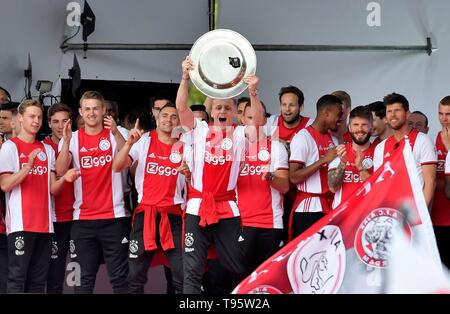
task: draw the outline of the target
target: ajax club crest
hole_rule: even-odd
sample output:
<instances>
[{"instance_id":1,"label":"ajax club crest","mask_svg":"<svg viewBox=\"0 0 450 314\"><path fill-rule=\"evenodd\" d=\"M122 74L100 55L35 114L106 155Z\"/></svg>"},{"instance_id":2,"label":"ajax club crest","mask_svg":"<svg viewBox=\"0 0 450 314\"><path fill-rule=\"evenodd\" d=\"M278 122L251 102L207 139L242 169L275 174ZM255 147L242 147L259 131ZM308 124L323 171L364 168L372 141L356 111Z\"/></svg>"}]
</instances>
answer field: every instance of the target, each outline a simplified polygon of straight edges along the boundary
<instances>
[{"instance_id":1,"label":"ajax club crest","mask_svg":"<svg viewBox=\"0 0 450 314\"><path fill-rule=\"evenodd\" d=\"M258 159L264 162L268 161L270 158L270 154L268 150L264 149L258 152Z\"/></svg>"},{"instance_id":2,"label":"ajax club crest","mask_svg":"<svg viewBox=\"0 0 450 314\"><path fill-rule=\"evenodd\" d=\"M177 152L172 152L169 157L170 161L175 164L180 163L182 159L181 155Z\"/></svg>"},{"instance_id":3,"label":"ajax club crest","mask_svg":"<svg viewBox=\"0 0 450 314\"><path fill-rule=\"evenodd\" d=\"M110 147L111 146L110 142L106 139L102 139L99 144L99 146L100 150L105 151L107 151Z\"/></svg>"},{"instance_id":4,"label":"ajax club crest","mask_svg":"<svg viewBox=\"0 0 450 314\"><path fill-rule=\"evenodd\" d=\"M319 232L299 243L297 248L289 258L287 266L289 281L295 294L332 294L337 293L343 281L345 270L345 247L339 227L332 225L326 225Z\"/></svg>"},{"instance_id":5,"label":"ajax club crest","mask_svg":"<svg viewBox=\"0 0 450 314\"><path fill-rule=\"evenodd\" d=\"M399 211L391 208L379 208L372 211L363 221L360 225L356 233L354 247L359 258L367 265L373 267L384 268L388 266L388 259L390 255L394 231L395 229L403 224L404 218L403 214ZM406 224L405 229L406 236L410 239L412 231L410 226Z\"/></svg>"}]
</instances>

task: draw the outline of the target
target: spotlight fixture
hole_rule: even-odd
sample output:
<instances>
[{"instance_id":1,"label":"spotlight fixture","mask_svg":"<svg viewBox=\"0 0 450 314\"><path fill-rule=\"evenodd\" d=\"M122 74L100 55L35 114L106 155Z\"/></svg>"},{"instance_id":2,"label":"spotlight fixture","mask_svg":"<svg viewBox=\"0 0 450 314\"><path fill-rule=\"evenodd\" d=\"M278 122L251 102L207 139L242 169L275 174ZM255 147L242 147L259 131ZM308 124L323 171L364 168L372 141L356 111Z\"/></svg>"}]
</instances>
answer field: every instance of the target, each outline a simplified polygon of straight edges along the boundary
<instances>
[{"instance_id":1,"label":"spotlight fixture","mask_svg":"<svg viewBox=\"0 0 450 314\"><path fill-rule=\"evenodd\" d=\"M36 86L36 90L39 91L40 94L44 94L50 92L52 89L53 84L51 81L43 80L38 80Z\"/></svg>"}]
</instances>

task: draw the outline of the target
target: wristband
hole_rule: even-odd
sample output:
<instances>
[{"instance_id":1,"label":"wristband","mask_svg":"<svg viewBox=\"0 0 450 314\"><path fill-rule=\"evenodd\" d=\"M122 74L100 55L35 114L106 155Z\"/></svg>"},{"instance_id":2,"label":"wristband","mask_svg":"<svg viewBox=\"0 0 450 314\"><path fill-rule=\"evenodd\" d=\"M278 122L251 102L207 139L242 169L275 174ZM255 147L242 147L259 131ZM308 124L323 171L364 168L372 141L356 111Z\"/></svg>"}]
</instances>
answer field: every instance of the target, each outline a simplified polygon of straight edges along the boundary
<instances>
[{"instance_id":1,"label":"wristband","mask_svg":"<svg viewBox=\"0 0 450 314\"><path fill-rule=\"evenodd\" d=\"M253 91L248 90L250 91L249 92L250 96L256 97L258 94L258 90L257 89Z\"/></svg>"}]
</instances>

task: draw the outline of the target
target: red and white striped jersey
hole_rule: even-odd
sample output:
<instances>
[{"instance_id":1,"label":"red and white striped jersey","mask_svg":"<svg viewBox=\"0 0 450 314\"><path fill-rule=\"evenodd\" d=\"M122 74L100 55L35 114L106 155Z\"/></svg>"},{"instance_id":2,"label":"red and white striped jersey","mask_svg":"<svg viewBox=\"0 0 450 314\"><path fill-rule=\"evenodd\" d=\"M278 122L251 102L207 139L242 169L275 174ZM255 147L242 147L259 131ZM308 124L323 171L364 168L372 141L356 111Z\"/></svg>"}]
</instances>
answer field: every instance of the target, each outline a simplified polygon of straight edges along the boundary
<instances>
[{"instance_id":1,"label":"red and white striped jersey","mask_svg":"<svg viewBox=\"0 0 450 314\"><path fill-rule=\"evenodd\" d=\"M138 194L138 203L140 204L165 207L184 203L183 192L185 188L185 177L176 170L181 164L183 152L183 148L180 142L168 145L160 141L156 131L152 131L149 133L145 133L132 147L129 153L130 158L134 161L137 161L137 165L135 177L135 183Z\"/></svg>"},{"instance_id":2,"label":"red and white striped jersey","mask_svg":"<svg viewBox=\"0 0 450 314\"><path fill-rule=\"evenodd\" d=\"M295 135L290 145L291 153L289 161L291 163L297 163L304 164L306 168L317 161L325 155L329 149L335 147L337 144L337 139L328 133L322 134L311 126L309 126ZM324 194L329 193L329 190L327 181L328 167L324 165L321 169L312 175L306 180L298 184L297 187L299 191L313 194ZM319 197L310 197L300 202L294 212L320 212L324 210Z\"/></svg>"},{"instance_id":3,"label":"red and white striped jersey","mask_svg":"<svg viewBox=\"0 0 450 314\"><path fill-rule=\"evenodd\" d=\"M409 140L412 148L413 155L416 161L416 167L418 171L421 184L423 185L424 183L422 172L422 165L431 164L436 164L437 162L436 150L433 144L427 135L416 130L412 129L408 135ZM374 172L384 163L385 159L390 157L405 139L404 138L397 142L393 135L389 137L376 146L374 154Z\"/></svg>"},{"instance_id":4,"label":"red and white striped jersey","mask_svg":"<svg viewBox=\"0 0 450 314\"><path fill-rule=\"evenodd\" d=\"M7 234L20 231L43 233L53 233L52 210L52 205L50 191L51 171L55 172L55 159L53 149L48 145L38 141L31 143L27 143L21 140L16 136L3 144L0 153L0 174L9 173L17 173L28 161L28 157L31 152L39 147L42 151L36 156L33 167L23 181L6 194L6 228Z\"/></svg>"},{"instance_id":5,"label":"red and white striped jersey","mask_svg":"<svg viewBox=\"0 0 450 314\"><path fill-rule=\"evenodd\" d=\"M52 214L52 218L53 222L63 222L72 221L73 217L73 208L75 199L74 194L74 187L73 183L69 183L65 182L59 194L55 196L52 195L54 210ZM58 153L58 145L51 140L51 138L47 138L43 140L44 143L49 145L53 150L57 159Z\"/></svg>"},{"instance_id":6,"label":"red and white striped jersey","mask_svg":"<svg viewBox=\"0 0 450 314\"><path fill-rule=\"evenodd\" d=\"M283 229L283 195L277 190L271 187L270 182L262 180L262 174L283 169L288 170L288 156L286 148L279 141L267 139L249 144L246 150L245 163L244 167L240 173L237 184L237 189L238 205L241 216L241 221L243 226L247 226L261 228L270 228Z\"/></svg>"},{"instance_id":7,"label":"red and white striped jersey","mask_svg":"<svg viewBox=\"0 0 450 314\"><path fill-rule=\"evenodd\" d=\"M433 204L431 212L431 216L432 220L434 226L450 226L450 200L445 197L444 190L442 187L436 187L436 188L433 200ZM446 157L449 155L442 141L441 132L439 132L437 136L435 141L438 164L437 165L437 180L441 180L445 182L445 167Z\"/></svg>"},{"instance_id":8,"label":"red and white striped jersey","mask_svg":"<svg viewBox=\"0 0 450 314\"><path fill-rule=\"evenodd\" d=\"M266 125L264 126L265 134L273 138L277 138L283 141L287 142L291 142L293 138L299 131L312 124L313 119L306 117L301 116L300 123L296 127L292 128L287 128L284 124L281 115L272 115L267 121Z\"/></svg>"},{"instance_id":9,"label":"red and white striped jersey","mask_svg":"<svg viewBox=\"0 0 450 314\"><path fill-rule=\"evenodd\" d=\"M188 191L188 200L186 208L186 213L194 215L199 215L199 207L202 199L198 196L198 192L203 193L211 193L214 195L222 195L230 192L234 193L240 169L240 164L244 161L245 138L245 126L229 126L226 132L216 131L213 125L209 126L205 121L196 121L196 128L182 135L182 141L186 143L184 157L188 166L191 171L191 176L190 185ZM218 218L229 218L239 216L239 210L235 201L230 200L216 203Z\"/></svg>"},{"instance_id":10,"label":"red and white striped jersey","mask_svg":"<svg viewBox=\"0 0 450 314\"><path fill-rule=\"evenodd\" d=\"M343 180L340 188L335 192L332 208L335 209L344 201L356 191L363 183L361 179L360 174L355 164L356 153L351 144L346 144L347 159L348 159L345 169ZM373 157L375 146L371 144L367 149L362 152L362 164L363 168L371 173L373 172ZM341 162L339 157L337 157L329 164L328 171L335 170Z\"/></svg>"},{"instance_id":11,"label":"red and white striped jersey","mask_svg":"<svg viewBox=\"0 0 450 314\"><path fill-rule=\"evenodd\" d=\"M121 173L112 171L112 162L117 150L117 144L114 137L109 129L105 128L98 135L90 135L86 134L84 128L80 128L77 132L73 132L69 148L72 155L73 167L81 170L81 175L74 183L75 199L73 220L89 220L110 219L124 217L129 215L124 206ZM59 150L61 150L64 140L62 139L59 144Z\"/></svg>"}]
</instances>

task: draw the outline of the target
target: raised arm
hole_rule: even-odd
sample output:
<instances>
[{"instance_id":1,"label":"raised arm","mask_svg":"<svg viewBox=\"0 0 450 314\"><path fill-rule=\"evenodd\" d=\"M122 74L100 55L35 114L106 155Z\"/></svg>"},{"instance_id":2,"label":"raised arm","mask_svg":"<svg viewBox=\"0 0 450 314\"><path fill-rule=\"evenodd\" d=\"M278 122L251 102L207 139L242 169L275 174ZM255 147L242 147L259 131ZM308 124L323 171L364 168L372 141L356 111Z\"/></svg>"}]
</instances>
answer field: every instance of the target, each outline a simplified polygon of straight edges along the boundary
<instances>
[{"instance_id":1,"label":"raised arm","mask_svg":"<svg viewBox=\"0 0 450 314\"><path fill-rule=\"evenodd\" d=\"M139 119L137 119L134 128L129 132L129 136L123 147L120 150L115 156L113 162L112 167L113 171L118 172L122 171L123 169L131 166L132 162L131 157L130 159L129 153L133 145L142 137L143 131L138 129L139 123Z\"/></svg>"},{"instance_id":2,"label":"raised arm","mask_svg":"<svg viewBox=\"0 0 450 314\"><path fill-rule=\"evenodd\" d=\"M255 127L263 126L265 119L265 114L264 109L259 98L257 89L259 82L259 78L255 75L247 75L243 80L248 86L248 90L250 98L250 105L251 103L250 109L251 115L253 118L253 123Z\"/></svg>"},{"instance_id":3,"label":"raised arm","mask_svg":"<svg viewBox=\"0 0 450 314\"><path fill-rule=\"evenodd\" d=\"M192 130L195 126L195 121L193 112L190 109L188 105L189 93L189 78L190 80L189 71L195 68L191 60L188 55L182 63L182 79L179 86L177 93L176 102L176 107L179 115L181 126L185 127Z\"/></svg>"},{"instance_id":4,"label":"raised arm","mask_svg":"<svg viewBox=\"0 0 450 314\"><path fill-rule=\"evenodd\" d=\"M67 171L68 170L71 163L71 159L72 157L69 148L72 135L71 124L71 120L69 119L64 125L63 132L62 145L61 150L56 161L56 170L57 176L63 176Z\"/></svg>"},{"instance_id":5,"label":"raised arm","mask_svg":"<svg viewBox=\"0 0 450 314\"><path fill-rule=\"evenodd\" d=\"M347 154L345 145L342 144L337 146L336 150L338 158L334 160L331 165L334 169L328 169L328 186L331 192L335 193L342 185L343 177L345 171L347 160ZM334 164L338 162L337 166Z\"/></svg>"},{"instance_id":6,"label":"raised arm","mask_svg":"<svg viewBox=\"0 0 450 314\"><path fill-rule=\"evenodd\" d=\"M116 141L117 145L117 150L119 150L123 147L125 143L125 139L124 138L120 132L117 127L117 123L116 122L112 116L105 116L104 119L104 124L105 128L111 129L110 130Z\"/></svg>"}]
</instances>

